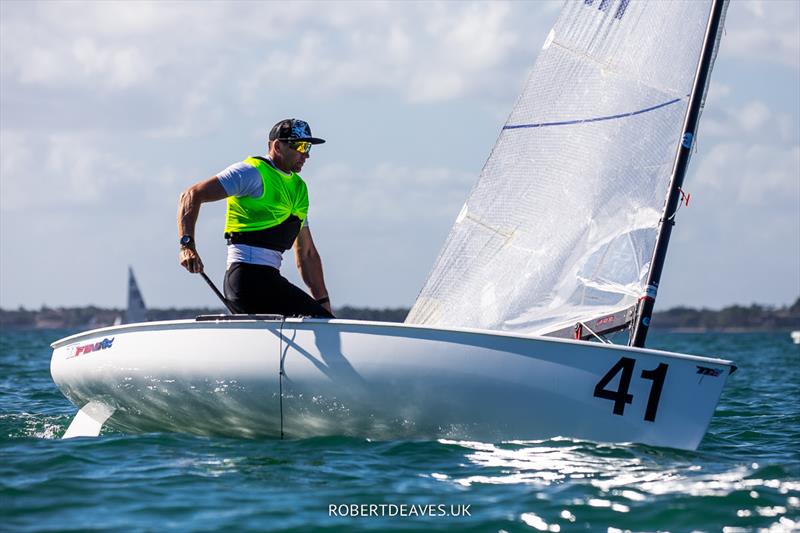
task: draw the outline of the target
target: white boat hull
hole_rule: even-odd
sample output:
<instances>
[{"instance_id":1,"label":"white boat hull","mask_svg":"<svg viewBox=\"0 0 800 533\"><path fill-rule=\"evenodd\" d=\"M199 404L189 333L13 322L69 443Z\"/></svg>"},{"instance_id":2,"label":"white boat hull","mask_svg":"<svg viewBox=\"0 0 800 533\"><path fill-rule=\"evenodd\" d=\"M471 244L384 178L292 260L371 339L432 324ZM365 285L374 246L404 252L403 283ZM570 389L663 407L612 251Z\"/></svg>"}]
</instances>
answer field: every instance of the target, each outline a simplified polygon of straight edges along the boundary
<instances>
[{"instance_id":1,"label":"white boat hull","mask_svg":"<svg viewBox=\"0 0 800 533\"><path fill-rule=\"evenodd\" d=\"M378 439L447 437L488 441L537 439L560 436L615 442L635 442L694 450L703 438L729 373L735 368L729 361L603 344L473 330L442 329L401 324L317 319L178 321L135 324L91 331L54 342L51 375L63 393L79 408L92 404L85 417L101 411L105 424L126 432L169 431L250 437L346 435Z\"/></svg>"}]
</instances>

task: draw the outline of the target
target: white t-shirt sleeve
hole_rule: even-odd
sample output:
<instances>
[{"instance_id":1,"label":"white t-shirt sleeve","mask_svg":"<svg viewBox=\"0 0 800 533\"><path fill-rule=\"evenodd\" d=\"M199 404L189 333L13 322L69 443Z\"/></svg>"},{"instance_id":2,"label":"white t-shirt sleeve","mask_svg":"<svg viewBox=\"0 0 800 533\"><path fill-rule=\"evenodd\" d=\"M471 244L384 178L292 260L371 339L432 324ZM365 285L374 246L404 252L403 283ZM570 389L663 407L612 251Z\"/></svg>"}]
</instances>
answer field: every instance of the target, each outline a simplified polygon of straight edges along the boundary
<instances>
[{"instance_id":1,"label":"white t-shirt sleeve","mask_svg":"<svg viewBox=\"0 0 800 533\"><path fill-rule=\"evenodd\" d=\"M260 174L256 168L243 162L238 162L229 166L216 176L229 196L245 197L243 196L260 197L263 193L263 183Z\"/></svg>"}]
</instances>

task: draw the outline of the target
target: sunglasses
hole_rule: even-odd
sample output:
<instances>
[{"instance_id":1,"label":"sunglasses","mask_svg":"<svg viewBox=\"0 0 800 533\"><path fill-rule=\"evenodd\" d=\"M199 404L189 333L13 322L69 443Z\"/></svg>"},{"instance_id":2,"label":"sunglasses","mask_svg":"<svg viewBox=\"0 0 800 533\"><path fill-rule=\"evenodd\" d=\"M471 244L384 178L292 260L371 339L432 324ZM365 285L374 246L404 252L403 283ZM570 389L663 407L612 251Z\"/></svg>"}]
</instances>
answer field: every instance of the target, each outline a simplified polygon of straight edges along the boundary
<instances>
[{"instance_id":1,"label":"sunglasses","mask_svg":"<svg viewBox=\"0 0 800 533\"><path fill-rule=\"evenodd\" d=\"M312 146L312 143L307 141L287 141L287 144L293 149L302 154L308 154Z\"/></svg>"}]
</instances>

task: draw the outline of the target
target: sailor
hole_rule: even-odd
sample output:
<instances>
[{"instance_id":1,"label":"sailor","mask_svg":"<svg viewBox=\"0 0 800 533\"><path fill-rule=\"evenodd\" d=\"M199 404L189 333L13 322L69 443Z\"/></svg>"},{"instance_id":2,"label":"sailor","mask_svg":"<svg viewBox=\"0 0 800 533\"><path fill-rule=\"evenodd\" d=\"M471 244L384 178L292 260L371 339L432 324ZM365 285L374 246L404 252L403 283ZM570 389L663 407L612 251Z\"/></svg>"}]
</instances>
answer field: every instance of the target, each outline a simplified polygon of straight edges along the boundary
<instances>
[{"instance_id":1,"label":"sailor","mask_svg":"<svg viewBox=\"0 0 800 533\"><path fill-rule=\"evenodd\" d=\"M310 155L312 145L324 143L323 139L312 136L309 124L299 119L286 119L275 124L268 136L268 155L250 157L228 167L217 175L189 187L180 196L177 222L180 239L179 263L191 273L203 273L203 265L194 240L195 227L201 204L227 198L225 234L228 243L227 266L224 283L225 295L235 312L251 314L264 313L291 316L333 317L330 301L324 280L321 260L313 241L307 219L309 204L307 188L299 174ZM290 282L279 273L284 251L294 246L297 267L312 296Z\"/></svg>"}]
</instances>

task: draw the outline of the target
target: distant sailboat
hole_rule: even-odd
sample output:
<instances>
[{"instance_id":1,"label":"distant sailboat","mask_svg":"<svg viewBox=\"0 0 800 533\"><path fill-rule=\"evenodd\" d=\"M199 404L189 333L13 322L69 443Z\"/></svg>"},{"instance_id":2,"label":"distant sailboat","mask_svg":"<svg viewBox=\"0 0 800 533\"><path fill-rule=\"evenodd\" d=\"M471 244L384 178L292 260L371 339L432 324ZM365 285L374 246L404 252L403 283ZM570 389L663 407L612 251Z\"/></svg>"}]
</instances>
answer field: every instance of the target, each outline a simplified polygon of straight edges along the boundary
<instances>
[{"instance_id":1,"label":"distant sailboat","mask_svg":"<svg viewBox=\"0 0 800 533\"><path fill-rule=\"evenodd\" d=\"M127 306L123 315L119 316L115 322L115 325L135 323L146 321L147 310L136 280L135 276L131 267L129 267L128 272Z\"/></svg>"}]
</instances>

